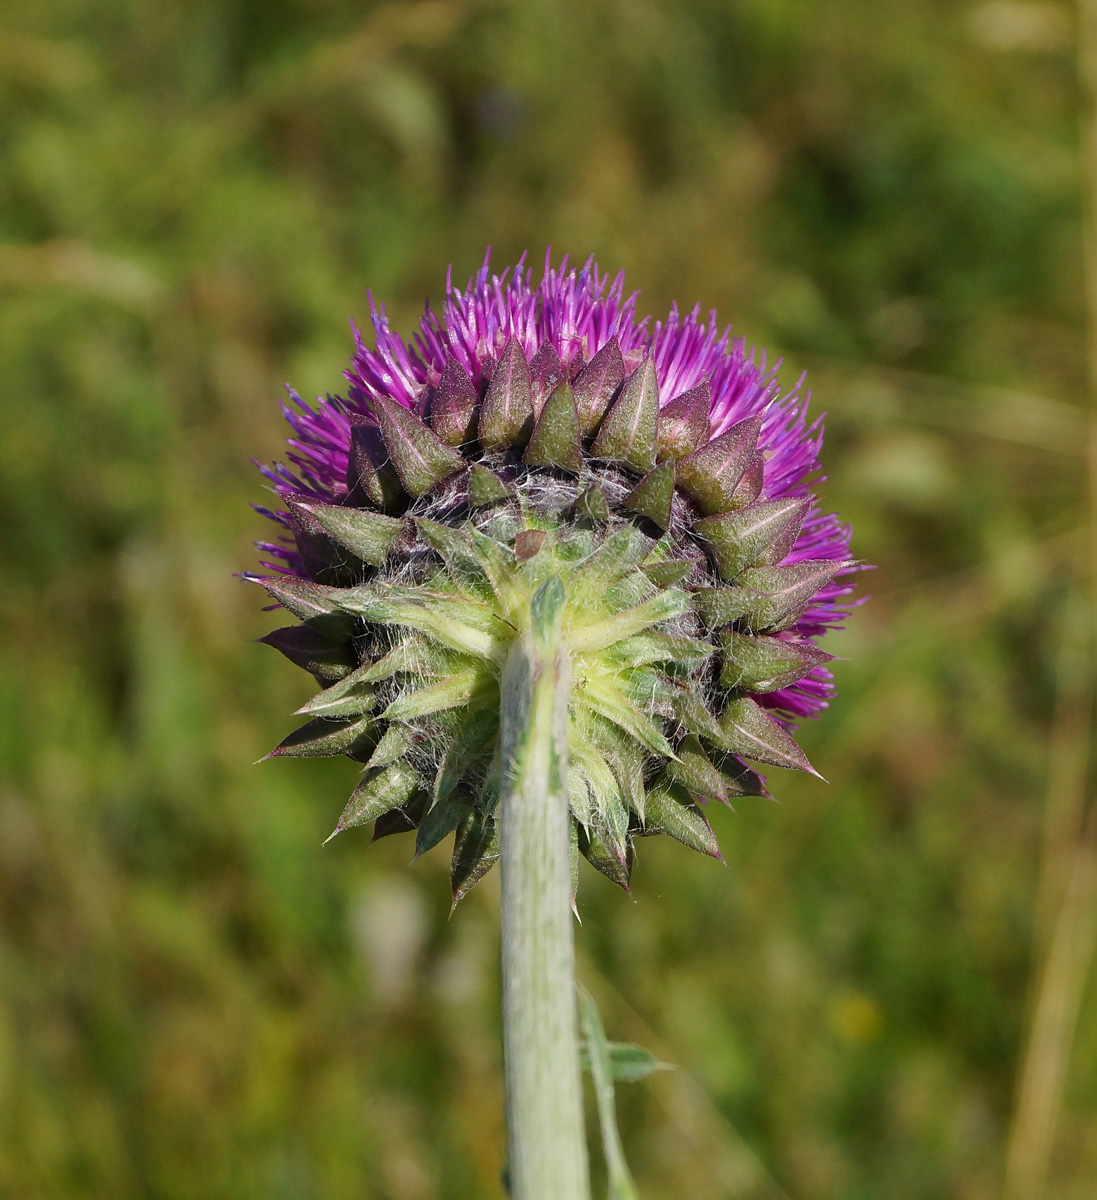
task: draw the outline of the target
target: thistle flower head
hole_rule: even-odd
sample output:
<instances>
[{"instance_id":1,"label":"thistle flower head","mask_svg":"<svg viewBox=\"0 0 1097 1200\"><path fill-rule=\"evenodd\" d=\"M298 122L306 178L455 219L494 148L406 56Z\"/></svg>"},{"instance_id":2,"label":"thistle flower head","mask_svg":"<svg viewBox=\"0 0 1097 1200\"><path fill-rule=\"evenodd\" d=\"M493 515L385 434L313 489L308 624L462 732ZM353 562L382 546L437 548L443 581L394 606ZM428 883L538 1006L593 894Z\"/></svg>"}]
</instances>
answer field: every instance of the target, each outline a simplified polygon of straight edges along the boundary
<instances>
[{"instance_id":1,"label":"thistle flower head","mask_svg":"<svg viewBox=\"0 0 1097 1200\"><path fill-rule=\"evenodd\" d=\"M807 396L778 390L776 369L695 310L654 322L638 318L620 275L610 281L590 260L578 271L548 259L536 286L525 263L495 276L486 263L462 291L448 281L440 314L428 307L410 343L392 333L384 310L371 305L375 345L358 337L345 393L308 404L291 392L287 463L262 468L284 507L262 511L284 528L279 540L260 543L270 575L252 576L299 621L262 639L313 674L323 689L301 710L309 719L273 755L348 755L366 766L335 831L373 822L375 838L415 828L417 855L455 831L451 875L457 901L494 862L496 808L500 794L499 677L510 643L529 626L531 596L553 575L564 585L563 634L572 662L568 781L574 848L610 879L628 886L635 837L664 832L698 851L720 856L702 807L741 795L768 795L754 764L813 770L789 733L794 721L825 709L833 686L819 639L845 616L850 531L813 500L823 426L806 421Z\"/></svg>"}]
</instances>

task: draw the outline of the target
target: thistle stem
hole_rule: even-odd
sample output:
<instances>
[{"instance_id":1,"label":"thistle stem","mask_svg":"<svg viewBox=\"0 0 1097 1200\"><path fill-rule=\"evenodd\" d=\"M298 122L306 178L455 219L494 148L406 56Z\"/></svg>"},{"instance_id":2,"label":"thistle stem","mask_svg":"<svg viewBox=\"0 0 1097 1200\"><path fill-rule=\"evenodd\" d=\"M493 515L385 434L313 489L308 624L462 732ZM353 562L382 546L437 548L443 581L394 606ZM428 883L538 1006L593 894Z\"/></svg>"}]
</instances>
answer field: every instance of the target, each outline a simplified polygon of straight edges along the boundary
<instances>
[{"instance_id":1,"label":"thistle stem","mask_svg":"<svg viewBox=\"0 0 1097 1200\"><path fill-rule=\"evenodd\" d=\"M503 671L500 718L504 778L500 805L502 991L509 1185L513 1200L589 1200L590 1190L582 1108L572 930L567 787L567 722L571 664L559 629L565 591L555 575L538 589L531 602L531 630L516 639Z\"/></svg>"}]
</instances>

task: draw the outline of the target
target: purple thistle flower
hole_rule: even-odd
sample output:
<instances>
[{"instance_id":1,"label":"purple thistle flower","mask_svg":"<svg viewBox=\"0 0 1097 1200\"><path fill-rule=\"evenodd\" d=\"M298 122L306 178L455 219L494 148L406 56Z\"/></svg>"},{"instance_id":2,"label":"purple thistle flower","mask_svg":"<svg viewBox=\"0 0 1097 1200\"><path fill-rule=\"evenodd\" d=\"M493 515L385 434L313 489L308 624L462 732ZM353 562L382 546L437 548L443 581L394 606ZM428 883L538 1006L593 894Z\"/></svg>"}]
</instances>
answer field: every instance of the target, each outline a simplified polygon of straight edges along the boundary
<instances>
[{"instance_id":1,"label":"purple thistle flower","mask_svg":"<svg viewBox=\"0 0 1097 1200\"><path fill-rule=\"evenodd\" d=\"M369 301L375 342L371 348L357 330L345 396L327 396L310 405L291 390L282 411L291 428L285 463L259 467L289 508L258 509L284 528L278 539L257 543L273 576L261 580L279 601L317 628L304 603L286 599L293 580L329 585L339 573L309 546L353 545L335 529L331 512L369 507L356 480L359 460L374 482L373 504L392 525L390 542L412 559L424 549L406 534L407 519L462 523L476 505L471 481L454 493L455 472L479 471L502 496L578 473L580 489L601 488L596 461L607 461L605 489L612 504L654 522L678 552L710 556L683 578L696 606L739 604L702 618L724 649L724 672L704 685L772 714L778 731L827 707L834 683L816 644L850 609L850 528L818 506L810 490L819 480L822 418L809 421L802 379L782 394L773 365L696 308L683 317L676 307L660 322L636 317L636 293L625 295L623 274L604 276L591 258L577 271L565 259L554 269L547 253L542 278L536 285L524 260L494 276L487 260L462 291L448 277L441 311L427 308L410 341L392 332L384 307ZM798 656L800 671L784 665L785 686L737 683L728 661L759 653ZM655 383L649 446L639 448L612 423L628 403L637 422L642 417L641 393L648 377ZM468 425L468 436L444 437L442 409L451 399ZM667 703L652 710L678 738L691 727ZM522 429L507 425L515 396L532 409ZM401 498L390 505L380 493L385 469ZM682 784L696 801L709 798L700 782ZM386 402L407 411L412 424L401 425ZM759 663L750 659L742 679L761 677ZM567 390L559 421L547 408ZM504 407L489 419L494 385ZM781 752L753 756L785 766ZM348 752L352 750L302 751L284 745L276 753ZM293 658L287 635L277 647ZM426 471L422 488L408 480ZM494 419L502 433L484 432ZM377 759L372 741L366 761Z\"/></svg>"}]
</instances>

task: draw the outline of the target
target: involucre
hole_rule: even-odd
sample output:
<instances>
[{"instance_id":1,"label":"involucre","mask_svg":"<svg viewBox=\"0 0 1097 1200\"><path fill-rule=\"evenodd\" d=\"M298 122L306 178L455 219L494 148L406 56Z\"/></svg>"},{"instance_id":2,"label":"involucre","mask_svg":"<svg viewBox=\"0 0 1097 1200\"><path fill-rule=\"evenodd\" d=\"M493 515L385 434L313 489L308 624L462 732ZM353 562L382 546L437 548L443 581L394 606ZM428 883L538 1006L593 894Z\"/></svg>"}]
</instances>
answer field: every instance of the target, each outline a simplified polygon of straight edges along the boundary
<instances>
[{"instance_id":1,"label":"involucre","mask_svg":"<svg viewBox=\"0 0 1097 1200\"><path fill-rule=\"evenodd\" d=\"M455 903L491 868L498 851L495 829L500 788L499 679L509 646L528 624L532 594L554 575L564 584L563 637L572 661L567 754L574 883L579 853L611 880L628 887L635 838L664 832L697 851L720 856L704 805L768 792L757 766L813 770L791 736L792 722L825 709L833 684L819 640L842 619L850 586L849 529L819 508L809 488L817 477L822 423L807 424L807 396L777 389L776 370L695 311L653 323L635 318L635 300L594 266L551 268L535 287L524 263L495 277L486 263L463 291L448 282L441 314L428 309L410 343L396 336L371 302L376 346L358 340L345 394L283 408L292 430L286 464L262 468L286 507L263 511L285 529L278 541L260 543L272 575L252 576L299 621L262 639L313 674L321 690L301 711L309 720L271 753L275 756L349 755L365 767L334 831L372 823L375 837L415 829L417 855L455 833L451 873Z\"/></svg>"}]
</instances>

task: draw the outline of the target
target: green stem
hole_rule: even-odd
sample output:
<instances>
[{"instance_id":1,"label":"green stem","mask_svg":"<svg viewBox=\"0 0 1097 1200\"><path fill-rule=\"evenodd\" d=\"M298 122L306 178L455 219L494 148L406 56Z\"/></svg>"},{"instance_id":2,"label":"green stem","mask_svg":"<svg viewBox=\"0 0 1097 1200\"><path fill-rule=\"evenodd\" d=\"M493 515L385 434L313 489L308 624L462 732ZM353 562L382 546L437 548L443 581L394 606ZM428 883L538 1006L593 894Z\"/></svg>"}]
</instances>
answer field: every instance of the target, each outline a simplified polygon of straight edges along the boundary
<instances>
[{"instance_id":1,"label":"green stem","mask_svg":"<svg viewBox=\"0 0 1097 1200\"><path fill-rule=\"evenodd\" d=\"M571 664L559 630L565 590L556 576L539 588L531 602L531 631L516 639L503 672L500 722L504 771L500 810L500 845L502 876L502 985L509 1184L513 1200L590 1200L589 1174L584 1130L577 1026L572 929L567 788L567 717Z\"/></svg>"}]
</instances>

